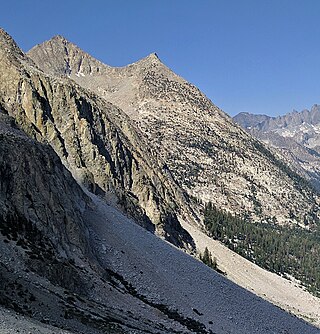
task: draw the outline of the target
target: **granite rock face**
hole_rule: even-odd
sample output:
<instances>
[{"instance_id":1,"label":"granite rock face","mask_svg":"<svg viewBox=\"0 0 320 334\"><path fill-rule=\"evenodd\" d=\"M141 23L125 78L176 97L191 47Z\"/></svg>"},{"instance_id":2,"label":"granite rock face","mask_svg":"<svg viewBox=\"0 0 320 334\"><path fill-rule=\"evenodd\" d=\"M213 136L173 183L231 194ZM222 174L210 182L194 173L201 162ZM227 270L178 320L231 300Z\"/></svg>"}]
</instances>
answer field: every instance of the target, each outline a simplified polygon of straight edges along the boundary
<instances>
[{"instance_id":1,"label":"granite rock face","mask_svg":"<svg viewBox=\"0 0 320 334\"><path fill-rule=\"evenodd\" d=\"M179 246L191 245L191 239L181 227L176 217L177 207L184 208L182 215L191 215L186 198L173 179L163 162L149 146L127 116L117 107L80 87L68 78L59 78L47 75L37 68L23 53L3 30L0 36L0 64L5 70L0 73L0 102L29 135L38 140L50 144L76 179L91 191L105 197L110 203L117 204L136 219L138 223Z\"/></svg>"},{"instance_id":2,"label":"granite rock face","mask_svg":"<svg viewBox=\"0 0 320 334\"><path fill-rule=\"evenodd\" d=\"M39 320L49 319L54 322L63 315L64 307L60 307L58 303L64 303L66 296L56 290L66 289L70 294L79 293L85 297L89 292L88 275L80 268L95 263L88 238L88 230L82 217L85 210L91 206L91 201L74 180L70 172L64 167L59 158L50 146L41 144L30 138L18 128L13 118L7 115L2 109L0 113L0 267L0 304L13 309L20 313L32 316Z\"/></svg>"},{"instance_id":3,"label":"granite rock face","mask_svg":"<svg viewBox=\"0 0 320 334\"><path fill-rule=\"evenodd\" d=\"M124 67L114 68L103 64L60 36L51 40L36 46L27 53L29 57L48 74L71 79L81 86L94 92L104 99L113 103L124 111L143 135L151 149L161 157L172 175L182 189L192 196L204 202L211 201L223 210L246 216L254 221L276 221L281 224L311 222L318 207L318 198L300 176L287 167L280 157L244 131L195 87L174 73L162 63L155 53L137 62Z\"/></svg>"},{"instance_id":4,"label":"granite rock face","mask_svg":"<svg viewBox=\"0 0 320 334\"><path fill-rule=\"evenodd\" d=\"M39 143L29 138L16 126L15 121L10 117L0 110L0 181L1 231L10 240L14 240L24 247L34 247L35 257L42 257L42 252L46 255L50 255L50 247L57 250L59 257L71 258L72 254L90 257L90 248L87 242L86 229L81 215L90 204L90 199L83 192L70 173L62 164L59 158L50 146ZM44 240L42 236L51 236L51 240Z\"/></svg>"}]
</instances>

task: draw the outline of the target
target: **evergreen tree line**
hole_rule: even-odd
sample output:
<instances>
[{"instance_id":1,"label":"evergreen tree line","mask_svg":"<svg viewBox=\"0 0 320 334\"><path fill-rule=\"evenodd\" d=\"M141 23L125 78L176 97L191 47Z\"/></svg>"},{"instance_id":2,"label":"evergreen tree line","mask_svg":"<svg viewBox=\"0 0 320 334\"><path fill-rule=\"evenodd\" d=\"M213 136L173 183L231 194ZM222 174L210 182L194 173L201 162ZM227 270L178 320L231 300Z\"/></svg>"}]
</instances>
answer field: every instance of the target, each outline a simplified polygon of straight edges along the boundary
<instances>
[{"instance_id":1,"label":"evergreen tree line","mask_svg":"<svg viewBox=\"0 0 320 334\"><path fill-rule=\"evenodd\" d=\"M311 232L302 228L294 227L295 228L259 223L252 223L241 218L217 209L212 203L208 203L205 208L204 217L204 222L208 235L215 239L219 240L237 253L260 266L268 270L281 275L290 274L300 281L314 294L320 296L320 234L319 229Z\"/></svg>"}]
</instances>

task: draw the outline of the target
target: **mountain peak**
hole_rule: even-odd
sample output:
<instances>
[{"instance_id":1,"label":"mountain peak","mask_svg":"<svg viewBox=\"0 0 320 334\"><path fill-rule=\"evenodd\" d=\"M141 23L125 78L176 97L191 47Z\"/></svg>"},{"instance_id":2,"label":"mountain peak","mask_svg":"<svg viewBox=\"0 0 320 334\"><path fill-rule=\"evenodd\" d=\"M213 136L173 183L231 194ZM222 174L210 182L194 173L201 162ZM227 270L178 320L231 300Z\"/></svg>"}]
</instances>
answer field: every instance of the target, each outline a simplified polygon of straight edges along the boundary
<instances>
[{"instance_id":1,"label":"mountain peak","mask_svg":"<svg viewBox=\"0 0 320 334\"><path fill-rule=\"evenodd\" d=\"M51 74L60 76L61 75L70 75L73 69L72 64L73 66L76 58L78 62L82 62L82 58L84 58L86 53L80 49L77 45L67 40L64 36L60 35L56 35L49 40L35 46L26 53L31 59L36 60L37 65L44 71ZM46 60L44 59L46 54Z\"/></svg>"},{"instance_id":2,"label":"mountain peak","mask_svg":"<svg viewBox=\"0 0 320 334\"><path fill-rule=\"evenodd\" d=\"M72 47L73 48L78 48L75 44L71 42L66 38L63 36L58 34L58 35L53 36L52 38L42 43L38 44L28 51L27 54L34 51L35 50L41 48L39 49L46 48L54 48L52 49L61 48L62 46L63 50L67 45L68 48Z\"/></svg>"},{"instance_id":3,"label":"mountain peak","mask_svg":"<svg viewBox=\"0 0 320 334\"><path fill-rule=\"evenodd\" d=\"M318 104L314 104L311 109L311 111L316 112L320 112L320 105Z\"/></svg>"},{"instance_id":4,"label":"mountain peak","mask_svg":"<svg viewBox=\"0 0 320 334\"><path fill-rule=\"evenodd\" d=\"M18 52L19 54L23 54L23 53L11 36L2 28L0 28L0 46L2 50L9 50Z\"/></svg>"},{"instance_id":5,"label":"mountain peak","mask_svg":"<svg viewBox=\"0 0 320 334\"><path fill-rule=\"evenodd\" d=\"M59 35L56 35L49 40L49 43L51 40L51 42L55 41L64 42L70 43L64 36L57 34Z\"/></svg>"},{"instance_id":6,"label":"mountain peak","mask_svg":"<svg viewBox=\"0 0 320 334\"><path fill-rule=\"evenodd\" d=\"M4 29L0 27L0 34L1 38L3 35L7 36L11 37L10 36Z\"/></svg>"},{"instance_id":7,"label":"mountain peak","mask_svg":"<svg viewBox=\"0 0 320 334\"><path fill-rule=\"evenodd\" d=\"M158 56L157 53L153 52L154 53L151 53L147 56L133 63L134 64L126 65L128 66L137 64L138 65L146 66L149 65L155 65L160 64L164 65Z\"/></svg>"},{"instance_id":8,"label":"mountain peak","mask_svg":"<svg viewBox=\"0 0 320 334\"><path fill-rule=\"evenodd\" d=\"M0 55L1 55L0 59L10 59L10 63L11 62L15 64L15 66L19 66L20 60L25 59L25 55L24 53L19 47L10 35L2 28L0 28Z\"/></svg>"},{"instance_id":9,"label":"mountain peak","mask_svg":"<svg viewBox=\"0 0 320 334\"><path fill-rule=\"evenodd\" d=\"M157 54L158 53L154 52L150 54L145 58L148 59L155 61L160 61L160 59Z\"/></svg>"},{"instance_id":10,"label":"mountain peak","mask_svg":"<svg viewBox=\"0 0 320 334\"><path fill-rule=\"evenodd\" d=\"M234 115L233 120L240 125L245 128L250 128L254 127L263 122L266 121L272 117L266 115L260 114L260 115L247 112L241 112L235 116Z\"/></svg>"},{"instance_id":11,"label":"mountain peak","mask_svg":"<svg viewBox=\"0 0 320 334\"><path fill-rule=\"evenodd\" d=\"M163 64L163 63L156 52L154 52L150 54L144 59L146 59L150 62L153 63L157 64L155 63Z\"/></svg>"},{"instance_id":12,"label":"mountain peak","mask_svg":"<svg viewBox=\"0 0 320 334\"><path fill-rule=\"evenodd\" d=\"M65 37L62 35L59 34L52 37L52 38L34 47L34 48L40 46L40 47L45 46L45 47L49 45L53 46L54 47L65 47L67 46L69 48L77 48L79 49L77 45L71 42Z\"/></svg>"}]
</instances>

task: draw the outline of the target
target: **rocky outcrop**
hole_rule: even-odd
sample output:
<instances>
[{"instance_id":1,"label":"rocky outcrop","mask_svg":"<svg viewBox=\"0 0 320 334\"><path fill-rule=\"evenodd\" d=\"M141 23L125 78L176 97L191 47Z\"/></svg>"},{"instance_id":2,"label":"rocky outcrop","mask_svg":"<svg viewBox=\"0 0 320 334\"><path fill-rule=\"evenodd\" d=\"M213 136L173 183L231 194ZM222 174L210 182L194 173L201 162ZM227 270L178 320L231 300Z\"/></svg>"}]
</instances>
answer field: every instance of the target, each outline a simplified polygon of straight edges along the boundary
<instances>
[{"instance_id":1,"label":"rocky outcrop","mask_svg":"<svg viewBox=\"0 0 320 334\"><path fill-rule=\"evenodd\" d=\"M0 194L1 216L1 230L11 239L19 239L23 246L24 242L28 244L39 245L40 254L34 254L40 257L42 251L46 253L46 247L54 246L62 257L70 257L73 253L89 256L90 252L87 242L85 228L82 219L82 213L90 202L88 198L74 181L70 173L62 164L59 158L49 146L40 144L29 138L20 130L16 126L12 118L0 111L0 136L1 140L0 151L0 180L1 190ZM51 235L53 239L44 244L43 235ZM41 251L40 245L44 245ZM20 240L19 236L25 238ZM31 240L28 238L37 238Z\"/></svg>"},{"instance_id":2,"label":"rocky outcrop","mask_svg":"<svg viewBox=\"0 0 320 334\"><path fill-rule=\"evenodd\" d=\"M120 109L80 87L66 77L61 79L46 75L33 64L16 46L10 37L3 30L0 35L0 55L1 67L5 69L0 75L0 97L3 105L29 135L40 141L50 144L73 174L76 179L90 190L104 197L110 202L118 205L123 208L141 224L151 231L156 230L157 234L180 246L191 245L191 239L181 228L176 216L177 208L184 208L183 214L190 214L185 195L179 189L165 165L139 133L130 120Z\"/></svg>"},{"instance_id":3,"label":"rocky outcrop","mask_svg":"<svg viewBox=\"0 0 320 334\"><path fill-rule=\"evenodd\" d=\"M27 137L16 125L14 120L2 111L0 113L0 248L1 252L0 261L0 304L12 308L21 313L31 315L38 313L40 320L52 311L52 295L49 286L57 286L68 290L70 294L78 293L86 297L89 293L89 284L81 269L90 262L94 263L94 256L89 245L88 230L82 218L83 213L91 204L91 200L84 193L50 146L39 143ZM49 282L44 289L43 280ZM61 301L65 298L62 294Z\"/></svg>"},{"instance_id":4,"label":"rocky outcrop","mask_svg":"<svg viewBox=\"0 0 320 334\"><path fill-rule=\"evenodd\" d=\"M52 75L71 78L80 85L92 91L121 108L130 118L146 139L150 148L161 157L177 182L188 194L204 202L211 201L224 210L245 216L254 221L286 223L296 223L311 222L318 207L318 199L306 182L282 162L280 157L271 152L260 142L254 139L239 127L195 87L174 73L162 63L155 53L126 67L114 68L103 64L81 50L73 44L58 36L49 41L35 47L27 54L41 68Z\"/></svg>"}]
</instances>

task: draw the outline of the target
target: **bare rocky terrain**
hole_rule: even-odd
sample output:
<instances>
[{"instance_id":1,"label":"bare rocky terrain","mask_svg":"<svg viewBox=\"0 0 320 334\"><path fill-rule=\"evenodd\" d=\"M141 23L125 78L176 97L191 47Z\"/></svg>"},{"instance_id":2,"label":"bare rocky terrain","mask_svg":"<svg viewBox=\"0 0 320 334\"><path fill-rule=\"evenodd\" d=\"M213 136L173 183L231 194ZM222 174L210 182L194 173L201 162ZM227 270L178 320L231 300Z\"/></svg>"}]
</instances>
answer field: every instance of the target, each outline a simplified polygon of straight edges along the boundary
<instances>
[{"instance_id":1,"label":"bare rocky terrain","mask_svg":"<svg viewBox=\"0 0 320 334\"><path fill-rule=\"evenodd\" d=\"M73 334L69 331L63 330L53 326L47 325L38 321L32 319L15 312L12 310L0 307L0 326L1 334L18 334L16 333L25 334Z\"/></svg>"},{"instance_id":2,"label":"bare rocky terrain","mask_svg":"<svg viewBox=\"0 0 320 334\"><path fill-rule=\"evenodd\" d=\"M201 235L201 200L213 200L224 209L246 213L254 219L265 219L277 215L279 223L300 223L302 218L311 220L318 205L318 196L256 139L247 134L197 90L163 65L155 54L124 68L111 68L96 61L60 36L26 55L19 48L9 35L0 29L0 196L0 333L80 333L84 334L117 333L197 333L201 334L248 333L307 333L318 333L319 317L319 300L297 287L290 289L279 276L270 292L261 287L261 279L266 281L271 277L241 259L228 266L231 251ZM221 256L221 268L227 272L227 277L211 269L195 258L205 244ZM90 75L96 88L86 86L90 81L76 82L76 78L85 78ZM300 303L289 295L299 292L304 300ZM290 314L263 299L267 300L296 315ZM279 183L283 191L278 195ZM276 294L277 288L285 290Z\"/></svg>"},{"instance_id":3,"label":"bare rocky terrain","mask_svg":"<svg viewBox=\"0 0 320 334\"><path fill-rule=\"evenodd\" d=\"M58 36L35 47L26 54L45 72L60 77L67 77L122 109L126 113L146 139L150 148L157 152L176 181L188 194L204 202L211 201L223 210L246 216L254 221L276 221L281 224L301 224L306 220L313 221L313 215L317 210L319 200L297 175L261 143L250 136L239 127L222 111L194 86L177 75L162 63L156 54L151 54L147 57L125 67L115 68L101 63L62 37Z\"/></svg>"},{"instance_id":4,"label":"bare rocky terrain","mask_svg":"<svg viewBox=\"0 0 320 334\"><path fill-rule=\"evenodd\" d=\"M4 108L28 134L39 141L49 143L79 183L113 203L117 202L125 210L133 216L139 224L180 246L190 244L191 240L180 227L175 212L179 209L186 215L193 215L186 197L173 178L161 159L150 147L126 115L117 107L80 87L70 80L51 77L39 70L6 33L0 34L0 65L7 70L0 73L0 99Z\"/></svg>"}]
</instances>

